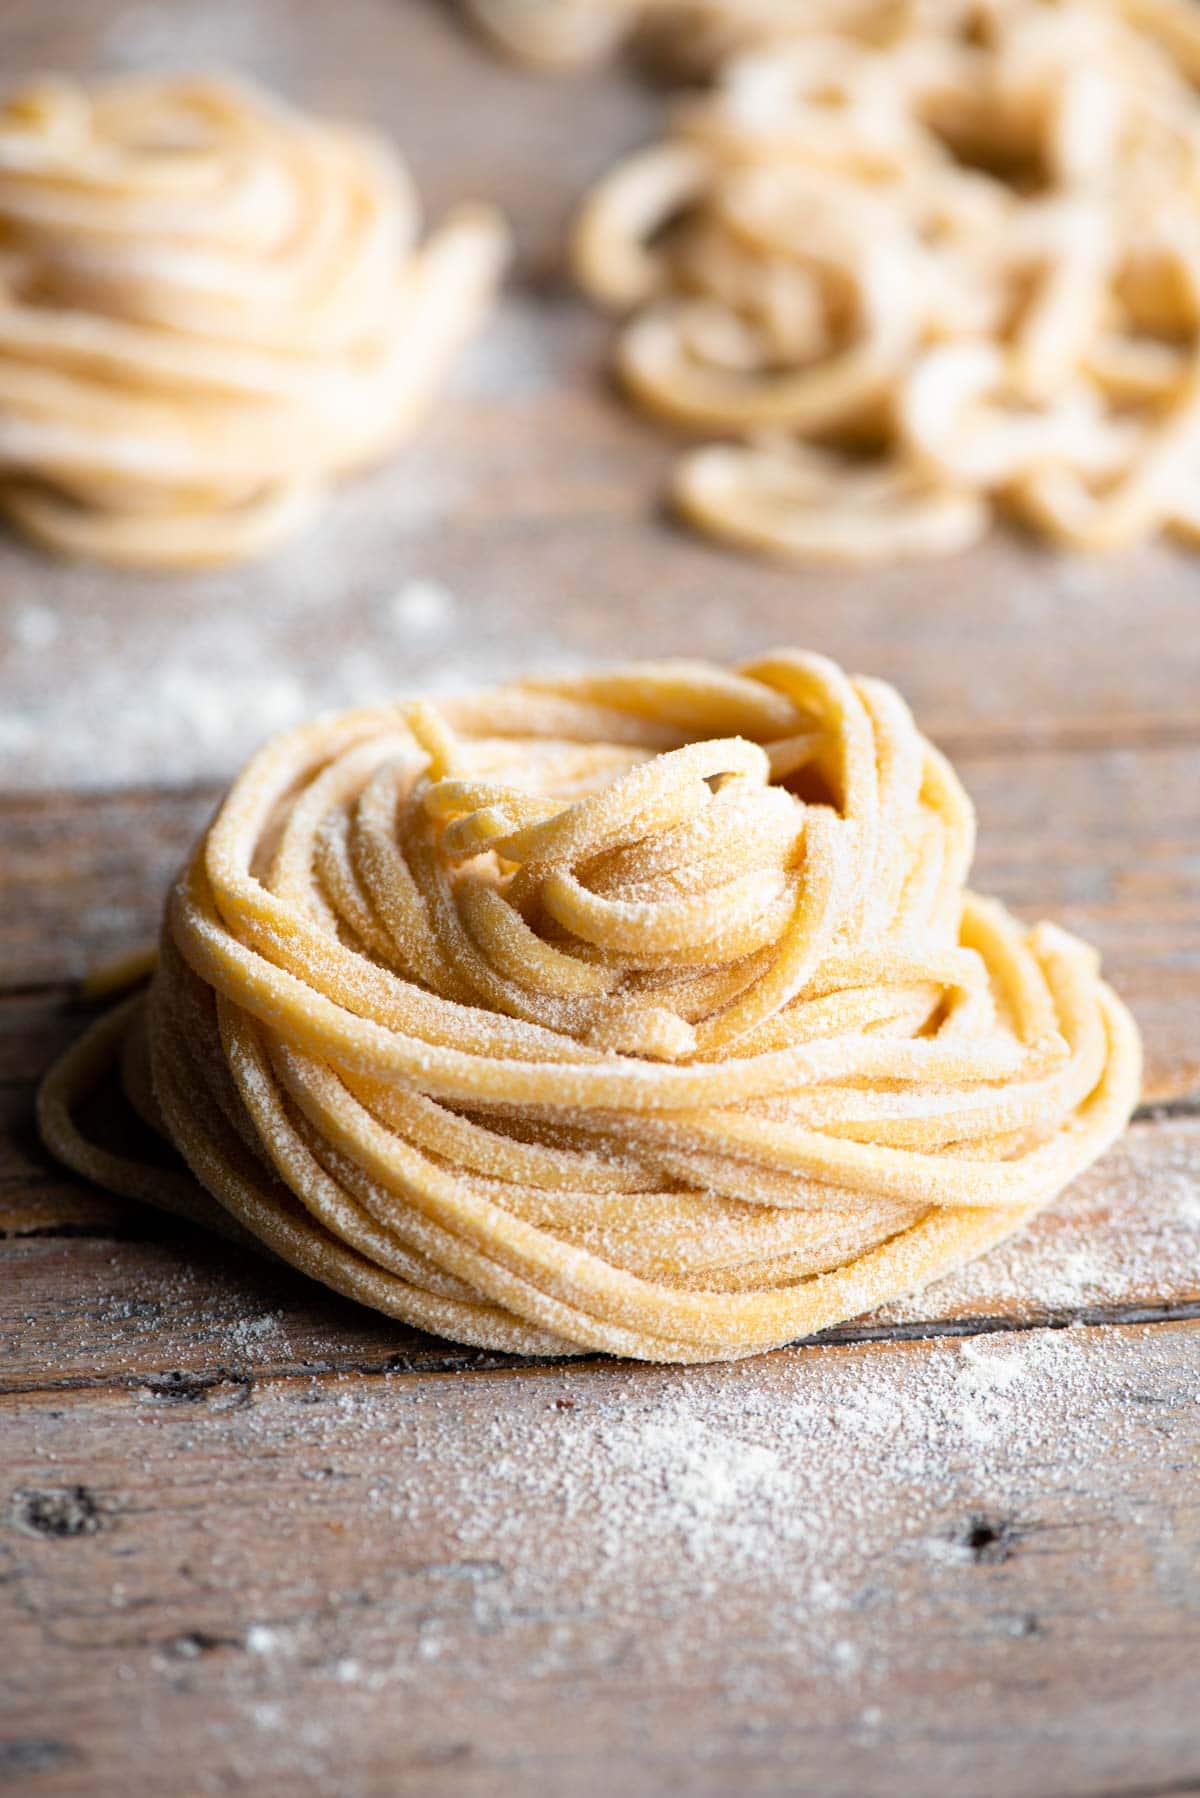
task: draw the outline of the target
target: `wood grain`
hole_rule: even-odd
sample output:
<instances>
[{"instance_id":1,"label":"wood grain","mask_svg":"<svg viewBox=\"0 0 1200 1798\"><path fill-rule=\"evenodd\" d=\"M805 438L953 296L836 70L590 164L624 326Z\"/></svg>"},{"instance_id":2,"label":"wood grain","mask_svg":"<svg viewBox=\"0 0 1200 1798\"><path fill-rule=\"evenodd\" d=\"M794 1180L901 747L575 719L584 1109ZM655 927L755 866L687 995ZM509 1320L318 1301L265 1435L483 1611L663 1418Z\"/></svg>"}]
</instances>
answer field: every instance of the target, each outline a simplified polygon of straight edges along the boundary
<instances>
[{"instance_id":1,"label":"wood grain","mask_svg":"<svg viewBox=\"0 0 1200 1798\"><path fill-rule=\"evenodd\" d=\"M564 1371L282 1380L249 1390L231 1383L200 1394L76 1393L2 1412L11 1497L0 1608L11 1673L4 1754L19 1789L61 1796L127 1790L463 1794L598 1798L610 1792L893 1794L1186 1792L1200 1779L1200 1508L1190 1470L1200 1449L1200 1324L1027 1334L978 1344L912 1343L789 1351L708 1376L610 1364Z\"/></svg>"},{"instance_id":2,"label":"wood grain","mask_svg":"<svg viewBox=\"0 0 1200 1798\"><path fill-rule=\"evenodd\" d=\"M437 1340L337 1298L284 1266L208 1238L147 1211L97 1197L96 1209L66 1181L53 1181L30 1216L20 1187L0 1186L0 1391L63 1390L83 1385L201 1388L220 1379L247 1381L298 1373L455 1365L470 1368L502 1359ZM1006 1329L1107 1319L1200 1315L1200 1121L1142 1124L1019 1237L903 1303L828 1333L824 1340L853 1340Z\"/></svg>"},{"instance_id":3,"label":"wood grain","mask_svg":"<svg viewBox=\"0 0 1200 1798\"><path fill-rule=\"evenodd\" d=\"M556 82L502 65L456 28L450 6L437 0L209 0L139 7L112 0L10 0L0 20L5 71L233 63L308 104L372 120L392 134L410 158L433 218L463 197L493 198L511 217L520 243L516 273L504 302L419 439L382 469L343 485L313 531L261 564L185 579L132 578L50 563L0 535L0 700L9 788L98 787L227 778L266 730L323 709L408 688L631 654L738 658L778 643L800 643L898 683L926 725L954 748L968 739L1039 745L1200 741L1200 641L1194 628L1197 558L1161 544L1109 564L1056 555L1004 529L974 555L865 573L783 569L719 551L662 517L663 484L676 446L621 403L606 374L612 327L569 293L561 272L562 227L592 176L654 131L659 99L616 69ZM413 583L442 597L441 610L405 610ZM47 679L47 632L52 636L54 679Z\"/></svg>"},{"instance_id":4,"label":"wood grain","mask_svg":"<svg viewBox=\"0 0 1200 1798\"><path fill-rule=\"evenodd\" d=\"M89 796L70 794L0 797L0 991L72 984L97 965L157 936L167 888L213 810L218 789L164 793L151 789Z\"/></svg>"},{"instance_id":5,"label":"wood grain","mask_svg":"<svg viewBox=\"0 0 1200 1798\"><path fill-rule=\"evenodd\" d=\"M433 218L466 196L498 200L517 232L516 270L502 306L419 441L385 467L340 489L316 530L262 564L185 580L131 579L47 562L0 534L0 1641L0 1789L73 1798L285 1792L305 1798L586 1798L818 1793L824 1798L1137 1798L1200 1791L1200 1115L1200 635L1194 627L1200 560L1162 545L1109 565L1068 559L1003 530L969 557L857 575L785 570L720 552L674 527L659 501L675 444L624 408L605 373L611 327L569 293L562 270L563 223L592 176L654 131L660 98L615 67L562 83L506 67L458 29L449 0L11 0L0 12L5 78L31 70L235 65L307 104L375 122L401 143ZM31 1126L35 1080L89 1014L71 995L82 972L154 934L166 884L229 776L265 731L331 705L621 655L740 656L795 641L896 682L960 768L981 814L976 882L1030 918L1051 915L1094 941L1146 1034L1148 1107L1122 1143L1020 1238L949 1280L817 1344L732 1367L674 1372L607 1362L519 1367L402 1329L274 1266L87 1188L49 1163Z\"/></svg>"}]
</instances>

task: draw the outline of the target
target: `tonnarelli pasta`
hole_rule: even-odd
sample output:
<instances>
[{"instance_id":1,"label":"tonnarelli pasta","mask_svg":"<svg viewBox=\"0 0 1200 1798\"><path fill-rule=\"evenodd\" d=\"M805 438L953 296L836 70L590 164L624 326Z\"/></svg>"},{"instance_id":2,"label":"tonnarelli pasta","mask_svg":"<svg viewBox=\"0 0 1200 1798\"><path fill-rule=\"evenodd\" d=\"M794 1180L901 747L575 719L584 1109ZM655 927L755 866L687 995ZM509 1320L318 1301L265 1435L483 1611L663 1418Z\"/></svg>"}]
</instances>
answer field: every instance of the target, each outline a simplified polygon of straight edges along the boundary
<instances>
[{"instance_id":1,"label":"tonnarelli pasta","mask_svg":"<svg viewBox=\"0 0 1200 1798\"><path fill-rule=\"evenodd\" d=\"M1200 103L1188 78L1200 72L1200 13L1158 0L936 0L866 3L793 10L790 36L726 62L712 90L675 100L667 139L623 162L586 200L574 238L574 262L583 287L596 301L627 315L616 349L623 384L642 407L712 442L681 457L674 486L681 510L700 527L741 545L784 555L858 562L960 549L983 534L997 505L1064 545L1095 551L1124 549L1163 529L1195 541L1200 522Z\"/></svg>"},{"instance_id":2,"label":"tonnarelli pasta","mask_svg":"<svg viewBox=\"0 0 1200 1798\"><path fill-rule=\"evenodd\" d=\"M505 251L505 228L486 207L463 207L421 245L415 199L406 170L387 146L362 132L307 118L239 80L187 77L124 80L91 88L55 77L22 87L0 109L0 507L18 526L53 550L130 566L189 567L229 561L261 550L294 529L332 476L381 455L412 426L490 301Z\"/></svg>"},{"instance_id":3,"label":"tonnarelli pasta","mask_svg":"<svg viewBox=\"0 0 1200 1798\"><path fill-rule=\"evenodd\" d=\"M840 1321L914 1288L1005 1236L1054 1196L1120 1132L1137 1098L1138 1033L1085 945L1047 923L1026 930L998 905L966 891L974 818L958 779L888 685L847 676L823 657L783 650L734 672L695 663L648 664L576 679L527 681L451 702L355 712L277 737L236 781L170 897L153 988L104 1021L46 1079L39 1106L45 1140L70 1165L122 1191L199 1215L205 1198L183 1175L150 1171L90 1144L75 1119L83 1097L118 1060L135 1107L170 1137L225 1217L313 1276L407 1322L471 1343L525 1352L595 1350L680 1362L745 1355Z\"/></svg>"}]
</instances>

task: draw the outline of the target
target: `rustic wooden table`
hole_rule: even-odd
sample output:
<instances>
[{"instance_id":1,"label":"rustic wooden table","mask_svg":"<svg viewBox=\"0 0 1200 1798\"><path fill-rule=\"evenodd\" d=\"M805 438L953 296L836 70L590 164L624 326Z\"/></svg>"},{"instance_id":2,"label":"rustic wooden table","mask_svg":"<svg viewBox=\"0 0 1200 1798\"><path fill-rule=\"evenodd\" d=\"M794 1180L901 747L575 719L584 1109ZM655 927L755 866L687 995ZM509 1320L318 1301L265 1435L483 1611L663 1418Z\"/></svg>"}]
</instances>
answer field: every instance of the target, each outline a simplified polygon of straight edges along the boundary
<instances>
[{"instance_id":1,"label":"rustic wooden table","mask_svg":"<svg viewBox=\"0 0 1200 1798\"><path fill-rule=\"evenodd\" d=\"M1200 873L1199 562L1160 547L1108 568L1054 558L1006 533L959 562L837 578L747 564L679 534L654 508L670 447L617 406L602 375L606 327L570 296L557 263L562 220L589 176L652 129L657 101L615 70L557 84L498 65L431 0L205 0L204 5L10 0L0 15L4 70L236 63L311 103L376 120L409 151L433 213L463 194L495 196L517 224L519 264L506 302L419 445L341 493L316 531L263 566L188 581L115 580L0 544L0 1016L1 1640L0 1784L28 1793L640 1794L1162 1794L1200 1791ZM1147 1037L1147 1100L1125 1142L1019 1241L911 1303L814 1343L725 1370L668 1371L603 1362L523 1366L427 1339L63 1176L36 1146L30 1108L38 1072L81 1023L75 977L151 932L165 879L239 759L262 732L317 708L407 686L634 653L737 656L775 642L808 644L897 682L956 759L981 811L978 884L1096 940Z\"/></svg>"}]
</instances>

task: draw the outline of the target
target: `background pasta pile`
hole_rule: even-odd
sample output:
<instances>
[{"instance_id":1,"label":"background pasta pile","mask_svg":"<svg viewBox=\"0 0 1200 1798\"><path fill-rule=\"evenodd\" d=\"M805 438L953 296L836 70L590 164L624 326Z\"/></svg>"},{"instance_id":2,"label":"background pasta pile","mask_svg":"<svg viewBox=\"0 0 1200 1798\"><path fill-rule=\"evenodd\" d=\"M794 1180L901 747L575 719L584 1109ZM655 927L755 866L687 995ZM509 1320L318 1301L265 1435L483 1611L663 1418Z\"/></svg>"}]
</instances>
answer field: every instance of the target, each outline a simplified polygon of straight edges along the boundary
<instances>
[{"instance_id":1,"label":"background pasta pile","mask_svg":"<svg viewBox=\"0 0 1200 1798\"><path fill-rule=\"evenodd\" d=\"M734 673L701 664L649 664L572 680L524 682L457 701L347 714L276 738L237 780L171 897L152 994L105 1019L50 1075L40 1096L42 1133L61 1158L107 1186L201 1216L204 1196L179 1176L121 1161L80 1134L79 1102L119 1057L133 1104L173 1141L223 1213L304 1271L405 1321L469 1343L528 1352L599 1349L655 1360L716 1360L774 1346L871 1308L994 1244L1049 1200L1120 1132L1137 1098L1140 1056L1136 1030L1085 946L1048 924L1030 930L965 888L973 847L973 812L954 774L892 689L809 654L784 650Z\"/></svg>"},{"instance_id":2,"label":"background pasta pile","mask_svg":"<svg viewBox=\"0 0 1200 1798\"><path fill-rule=\"evenodd\" d=\"M746 546L784 555L864 562L961 549L982 535L999 506L1058 542L1088 551L1122 550L1163 529L1194 540L1200 528L1200 108L1191 78L1200 68L1200 25L1191 8L1156 0L828 0L813 6L717 4L668 8L583 1L521 8L526 36L543 17L582 52L582 27L656 20L661 34L719 65L711 88L675 99L665 141L625 162L590 195L575 234L574 263L583 288L600 303L629 315L616 348L621 380L641 407L714 442L681 458L674 484L679 507L701 528ZM494 19L517 33L518 11Z\"/></svg>"},{"instance_id":3,"label":"background pasta pile","mask_svg":"<svg viewBox=\"0 0 1200 1798\"><path fill-rule=\"evenodd\" d=\"M379 456L402 436L429 403L447 367L491 300L505 253L505 230L489 208L465 206L419 246L417 207L406 171L388 147L362 132L309 119L239 80L191 77L135 79L89 88L57 78L22 87L0 111L0 504L17 525L52 549L132 566L183 567L228 561L264 548L293 530L333 475Z\"/></svg>"}]
</instances>

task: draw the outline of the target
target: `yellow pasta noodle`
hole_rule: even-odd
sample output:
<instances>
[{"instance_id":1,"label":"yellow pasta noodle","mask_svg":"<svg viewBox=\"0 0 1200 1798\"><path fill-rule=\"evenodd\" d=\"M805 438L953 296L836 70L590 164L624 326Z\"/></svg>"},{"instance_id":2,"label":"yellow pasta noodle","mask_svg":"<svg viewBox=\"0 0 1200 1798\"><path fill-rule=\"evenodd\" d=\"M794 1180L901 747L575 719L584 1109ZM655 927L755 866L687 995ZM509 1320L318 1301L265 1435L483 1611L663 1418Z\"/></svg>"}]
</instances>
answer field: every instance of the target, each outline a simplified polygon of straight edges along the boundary
<instances>
[{"instance_id":1,"label":"yellow pasta noodle","mask_svg":"<svg viewBox=\"0 0 1200 1798\"><path fill-rule=\"evenodd\" d=\"M910 1290L997 1242L1049 1201L1121 1131L1138 1097L1138 1033L1084 945L1048 923L1030 929L965 888L974 842L970 800L893 689L811 654L781 650L735 671L676 661L498 688L461 699L353 712L279 736L255 757L230 791L170 896L153 986L102 1021L46 1078L39 1101L44 1138L68 1164L118 1190L247 1232L316 1278L408 1323L489 1348L537 1352L604 1350L654 1360L700 1361L746 1355L836 1323ZM176 1145L199 1184L125 1160L91 1141L80 1125L82 1101L118 1063L134 1107Z\"/></svg>"},{"instance_id":2,"label":"yellow pasta noodle","mask_svg":"<svg viewBox=\"0 0 1200 1798\"><path fill-rule=\"evenodd\" d=\"M421 245L410 178L389 147L365 133L307 118L238 79L197 77L129 79L91 87L52 77L20 88L0 107L0 506L20 529L55 551L133 567L192 567L225 562L262 551L299 525L333 475L380 457L413 426L491 299L506 249L506 229L488 207L463 207Z\"/></svg>"},{"instance_id":3,"label":"yellow pasta noodle","mask_svg":"<svg viewBox=\"0 0 1200 1798\"><path fill-rule=\"evenodd\" d=\"M922 0L795 7L787 32L722 64L713 88L674 101L667 138L623 163L587 197L574 237L578 280L597 302L626 315L616 348L620 378L636 402L678 428L716 441L682 457L674 483L680 509L701 528L744 546L785 556L859 562L956 551L983 535L997 506L1059 543L1088 551L1123 550L1162 530L1194 541L1200 527L1200 163L1200 14L1167 0Z\"/></svg>"}]
</instances>

